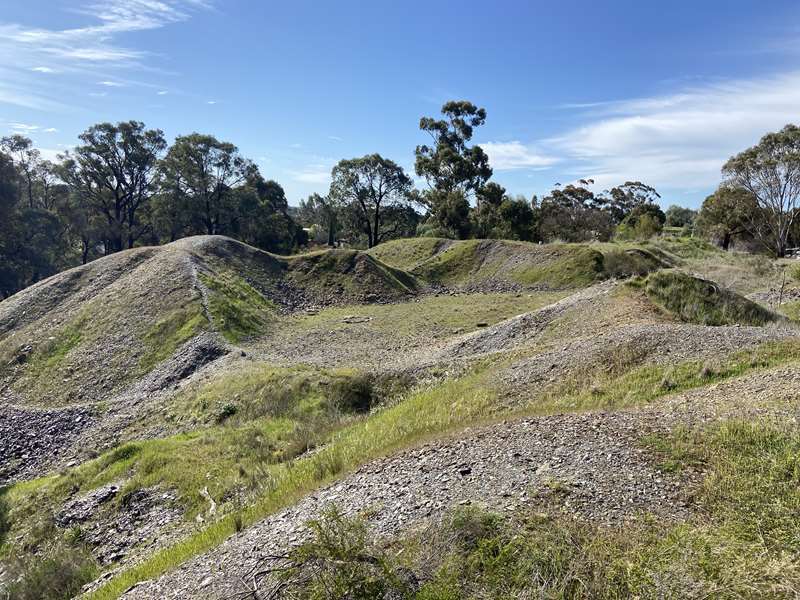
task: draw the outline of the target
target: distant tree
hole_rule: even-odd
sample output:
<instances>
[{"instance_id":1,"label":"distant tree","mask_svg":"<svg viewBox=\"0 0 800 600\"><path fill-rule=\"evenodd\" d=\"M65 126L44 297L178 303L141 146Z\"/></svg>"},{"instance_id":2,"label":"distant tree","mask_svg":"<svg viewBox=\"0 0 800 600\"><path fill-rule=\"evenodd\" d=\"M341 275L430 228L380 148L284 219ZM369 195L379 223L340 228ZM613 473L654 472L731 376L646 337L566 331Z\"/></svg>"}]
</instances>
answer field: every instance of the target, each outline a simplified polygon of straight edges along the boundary
<instances>
[{"instance_id":1,"label":"distant tree","mask_svg":"<svg viewBox=\"0 0 800 600\"><path fill-rule=\"evenodd\" d=\"M326 239L328 246L333 247L336 243L337 228L339 225L339 212L341 207L339 206L336 198L329 195L323 196L314 192L305 200L301 200L298 212L298 217L301 223L308 227L317 226L323 227L326 233Z\"/></svg>"},{"instance_id":2,"label":"distant tree","mask_svg":"<svg viewBox=\"0 0 800 600\"><path fill-rule=\"evenodd\" d=\"M543 198L539 210L539 235L542 240L549 241L559 239L570 242L610 239L613 229L613 220L610 212L604 209L605 203L603 199L596 197L594 193L581 185L577 186L570 184L561 189L557 188L552 190L549 195Z\"/></svg>"},{"instance_id":3,"label":"distant tree","mask_svg":"<svg viewBox=\"0 0 800 600\"><path fill-rule=\"evenodd\" d=\"M743 189L750 193L758 208L747 225L750 233L763 244L765 248L778 257L785 255L791 230L797 216L800 202L800 128L789 123L780 131L764 135L758 144L729 159L723 167L722 172L728 186Z\"/></svg>"},{"instance_id":4,"label":"distant tree","mask_svg":"<svg viewBox=\"0 0 800 600\"><path fill-rule=\"evenodd\" d=\"M227 226L226 220L235 215L235 202L233 188L243 183L255 168L252 162L242 157L235 145L217 140L215 136L193 133L177 138L161 164L162 178L162 188L172 197L186 206L191 231L212 234L223 233Z\"/></svg>"},{"instance_id":5,"label":"distant tree","mask_svg":"<svg viewBox=\"0 0 800 600\"><path fill-rule=\"evenodd\" d=\"M611 216L615 224L621 223L636 207L643 205L657 205L660 195L654 188L638 181L628 181L621 185L615 187L607 192L608 196L604 198L602 202L604 208Z\"/></svg>"},{"instance_id":6,"label":"distant tree","mask_svg":"<svg viewBox=\"0 0 800 600\"><path fill-rule=\"evenodd\" d=\"M19 187L20 195L24 193L28 203L29 208L35 208L34 193L34 186L40 161L40 152L33 147L33 142L28 138L18 134L0 139L0 150L4 151L12 160L16 167L18 176L22 179L23 185Z\"/></svg>"},{"instance_id":7,"label":"distant tree","mask_svg":"<svg viewBox=\"0 0 800 600\"><path fill-rule=\"evenodd\" d=\"M427 235L432 235L457 239L465 239L469 236L471 231L470 214L471 208L468 200L463 191L457 189L449 192L438 190L430 190L425 196L428 202L430 214L429 218L430 224L434 226L428 230Z\"/></svg>"},{"instance_id":8,"label":"distant tree","mask_svg":"<svg viewBox=\"0 0 800 600\"><path fill-rule=\"evenodd\" d=\"M479 190L476 196L476 207L470 212L471 229L474 236L480 238L495 238L502 235L498 228L502 219L500 207L506 197L506 189L495 182L489 182Z\"/></svg>"},{"instance_id":9,"label":"distant tree","mask_svg":"<svg viewBox=\"0 0 800 600\"><path fill-rule=\"evenodd\" d=\"M166 146L162 130L147 130L142 122L130 121L115 124L103 123L92 126L78 137L83 143L70 152L66 153L60 171L61 177L86 204L105 218L107 227L104 237L106 241L106 252L116 252L126 247L130 248L147 230L150 225L139 220L139 211L146 208L156 189L155 184L158 161Z\"/></svg>"},{"instance_id":10,"label":"distant tree","mask_svg":"<svg viewBox=\"0 0 800 600\"><path fill-rule=\"evenodd\" d=\"M749 235L750 224L758 221L758 205L752 194L747 189L722 184L716 192L705 199L697 216L697 228L702 235L715 241L725 250L729 249L732 242L738 237Z\"/></svg>"},{"instance_id":11,"label":"distant tree","mask_svg":"<svg viewBox=\"0 0 800 600\"><path fill-rule=\"evenodd\" d=\"M392 206L407 205L415 201L412 191L412 180L398 164L377 154L373 154L358 158L340 161L332 170L332 180L329 196L340 203L350 205L355 208L369 247L373 247L394 234L394 230L385 228L383 211Z\"/></svg>"},{"instance_id":12,"label":"distant tree","mask_svg":"<svg viewBox=\"0 0 800 600\"><path fill-rule=\"evenodd\" d=\"M694 210L676 205L671 205L665 212L665 225L669 227L685 227L693 225L698 213Z\"/></svg>"},{"instance_id":13,"label":"distant tree","mask_svg":"<svg viewBox=\"0 0 800 600\"><path fill-rule=\"evenodd\" d=\"M468 197L480 189L493 173L487 156L480 146L468 146L475 128L485 123L486 111L467 101L449 101L443 105L441 111L445 118L440 120L424 116L420 121L420 129L429 133L433 140L433 146L423 145L417 146L415 153L415 170L418 176L425 178L433 190L448 193L458 190Z\"/></svg>"},{"instance_id":14,"label":"distant tree","mask_svg":"<svg viewBox=\"0 0 800 600\"><path fill-rule=\"evenodd\" d=\"M235 189L236 213L230 231L224 231L247 243L272 252L288 253L307 242L305 231L288 215L288 204L283 188L277 182L265 179L258 173L253 170L248 177L245 184Z\"/></svg>"},{"instance_id":15,"label":"distant tree","mask_svg":"<svg viewBox=\"0 0 800 600\"><path fill-rule=\"evenodd\" d=\"M499 207L499 223L496 228L496 237L503 239L510 239L524 241L531 241L534 237L535 214L530 203L523 197L513 198L506 196L501 203Z\"/></svg>"},{"instance_id":16,"label":"distant tree","mask_svg":"<svg viewBox=\"0 0 800 600\"><path fill-rule=\"evenodd\" d=\"M470 144L475 128L485 124L486 111L467 101L449 101L442 106L443 120L424 116L420 121L420 129L430 134L433 145L418 145L415 151L415 173L427 181L429 188L423 195L425 203L429 208L434 227L440 234L464 237L470 231L469 212L470 199L482 189L492 174L488 157L480 146ZM487 192L497 191L490 188Z\"/></svg>"}]
</instances>

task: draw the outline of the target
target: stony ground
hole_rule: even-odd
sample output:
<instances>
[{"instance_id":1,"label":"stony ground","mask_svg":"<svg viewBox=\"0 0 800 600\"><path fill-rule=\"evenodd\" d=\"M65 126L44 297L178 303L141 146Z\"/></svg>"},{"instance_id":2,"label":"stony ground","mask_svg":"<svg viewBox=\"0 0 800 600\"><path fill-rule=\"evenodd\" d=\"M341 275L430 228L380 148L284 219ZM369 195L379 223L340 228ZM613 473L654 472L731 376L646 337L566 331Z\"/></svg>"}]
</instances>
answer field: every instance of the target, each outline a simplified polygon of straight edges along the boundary
<instances>
[{"instance_id":1,"label":"stony ground","mask_svg":"<svg viewBox=\"0 0 800 600\"><path fill-rule=\"evenodd\" d=\"M682 425L694 427L720 418L766 416L797 419L800 414L800 366L786 366L662 399L658 404L637 410L563 415L515 420L460 432L457 437L432 443L368 464L340 482L310 496L293 507L268 518L209 553L195 559L155 581L142 582L124 595L128 600L151 598L225 598L269 585L258 576L266 556L280 554L306 537L305 521L319 516L325 508L334 504L347 514L367 513L371 527L382 537L405 533L441 516L449 507L474 502L495 510L512 511L522 507L559 511L613 526L646 512L668 520L686 519L692 511L687 497L699 474L688 472L678 478L661 473L640 441L644 435Z\"/></svg>"}]
</instances>

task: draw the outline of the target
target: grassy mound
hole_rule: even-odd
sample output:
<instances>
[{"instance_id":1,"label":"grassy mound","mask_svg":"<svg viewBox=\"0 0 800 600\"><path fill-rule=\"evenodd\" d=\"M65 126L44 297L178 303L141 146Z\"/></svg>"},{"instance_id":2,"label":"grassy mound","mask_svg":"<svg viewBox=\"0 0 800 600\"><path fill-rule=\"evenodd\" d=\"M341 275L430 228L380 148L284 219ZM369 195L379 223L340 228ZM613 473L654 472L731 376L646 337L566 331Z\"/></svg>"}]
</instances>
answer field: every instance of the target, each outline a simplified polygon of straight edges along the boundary
<instances>
[{"instance_id":1,"label":"grassy mound","mask_svg":"<svg viewBox=\"0 0 800 600\"><path fill-rule=\"evenodd\" d=\"M373 297L385 299L398 299L414 292L417 287L417 283L414 277L404 271L387 265L369 254L355 250L333 249L287 258L286 280L312 297L338 295L341 300L354 301L369 299Z\"/></svg>"},{"instance_id":2,"label":"grassy mound","mask_svg":"<svg viewBox=\"0 0 800 600\"><path fill-rule=\"evenodd\" d=\"M626 277L643 274L672 265L666 254L658 250L641 247L630 247L614 244L551 244L543 245L505 240L466 240L456 241L433 238L416 238L389 242L372 249L369 253L389 265L408 270L419 279L428 283L451 286L464 286L495 282L559 289L579 288L610 277Z\"/></svg>"},{"instance_id":3,"label":"grassy mound","mask_svg":"<svg viewBox=\"0 0 800 600\"><path fill-rule=\"evenodd\" d=\"M644 288L647 295L652 301L679 317L682 321L707 325L729 325L736 324L760 326L778 320L780 317L757 304L735 293L725 289L713 282L693 277L680 271L661 271L648 276Z\"/></svg>"}]
</instances>

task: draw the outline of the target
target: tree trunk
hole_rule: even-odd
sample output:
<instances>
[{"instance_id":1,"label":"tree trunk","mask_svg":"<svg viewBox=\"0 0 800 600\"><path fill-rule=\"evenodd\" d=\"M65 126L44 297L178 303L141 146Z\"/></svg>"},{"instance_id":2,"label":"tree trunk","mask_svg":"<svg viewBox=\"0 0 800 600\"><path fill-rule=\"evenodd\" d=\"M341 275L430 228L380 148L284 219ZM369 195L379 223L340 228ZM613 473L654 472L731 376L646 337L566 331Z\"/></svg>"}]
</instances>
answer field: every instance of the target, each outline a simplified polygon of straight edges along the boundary
<instances>
[{"instance_id":1,"label":"tree trunk","mask_svg":"<svg viewBox=\"0 0 800 600\"><path fill-rule=\"evenodd\" d=\"M731 236L730 232L726 231L724 235L721 243L723 250L727 251L729 248L731 241Z\"/></svg>"}]
</instances>

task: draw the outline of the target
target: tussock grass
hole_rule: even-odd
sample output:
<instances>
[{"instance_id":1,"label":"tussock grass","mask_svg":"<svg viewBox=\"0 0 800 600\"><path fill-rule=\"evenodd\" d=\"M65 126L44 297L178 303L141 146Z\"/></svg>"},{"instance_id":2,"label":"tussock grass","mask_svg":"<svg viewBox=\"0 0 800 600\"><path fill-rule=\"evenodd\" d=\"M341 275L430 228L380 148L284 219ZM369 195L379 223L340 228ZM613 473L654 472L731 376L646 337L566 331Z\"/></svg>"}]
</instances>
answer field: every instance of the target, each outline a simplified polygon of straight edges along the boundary
<instances>
[{"instance_id":1,"label":"tussock grass","mask_svg":"<svg viewBox=\"0 0 800 600\"><path fill-rule=\"evenodd\" d=\"M642 364L645 358L641 350L634 345L620 346L610 351L604 358L601 366L588 364L575 370L557 385L544 391L536 401L539 410L558 411L575 411L595 409L617 409L643 405L663 396L697 388L743 375L754 370L774 367L783 364L800 361L800 340L791 339L764 343L752 349L739 351L713 361L703 360L691 360L673 364Z\"/></svg>"},{"instance_id":2,"label":"tussock grass","mask_svg":"<svg viewBox=\"0 0 800 600\"><path fill-rule=\"evenodd\" d=\"M385 264L395 268L410 271L439 252L445 246L451 241L440 238L431 238L423 237L392 240L378 245L367 252Z\"/></svg>"},{"instance_id":3,"label":"tussock grass","mask_svg":"<svg viewBox=\"0 0 800 600\"><path fill-rule=\"evenodd\" d=\"M294 284L308 291L325 294L338 290L340 294L352 297L362 297L372 293L381 296L401 296L413 293L418 285L414 277L405 271L388 266L368 253L354 250L332 249L302 255L288 259L287 278Z\"/></svg>"},{"instance_id":4,"label":"tussock grass","mask_svg":"<svg viewBox=\"0 0 800 600\"><path fill-rule=\"evenodd\" d=\"M644 289L650 299L684 321L706 325L728 325L732 324L761 325L778 320L778 316L757 304L724 288L713 282L695 278L679 271L662 271L648 276Z\"/></svg>"}]
</instances>

